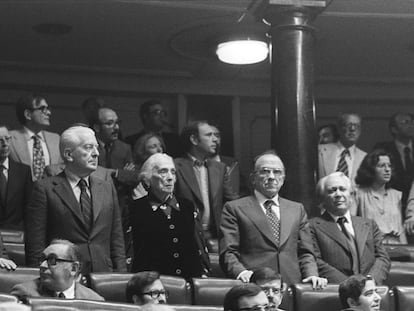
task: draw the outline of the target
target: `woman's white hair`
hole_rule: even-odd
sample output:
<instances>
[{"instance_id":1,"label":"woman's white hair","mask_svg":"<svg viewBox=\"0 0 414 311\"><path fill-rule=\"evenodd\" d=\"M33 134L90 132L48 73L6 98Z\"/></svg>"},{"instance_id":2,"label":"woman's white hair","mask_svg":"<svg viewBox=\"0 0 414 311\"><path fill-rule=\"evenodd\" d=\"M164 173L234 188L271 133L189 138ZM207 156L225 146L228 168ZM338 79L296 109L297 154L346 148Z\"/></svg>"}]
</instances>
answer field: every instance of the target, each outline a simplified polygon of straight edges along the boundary
<instances>
[{"instance_id":1,"label":"woman's white hair","mask_svg":"<svg viewBox=\"0 0 414 311\"><path fill-rule=\"evenodd\" d=\"M158 167L161 160L168 160L172 162L174 165L173 158L168 155L164 153L156 153L152 155L143 163L143 164L141 168L140 175L140 180L145 183L143 184L149 185L149 181L153 175L154 169Z\"/></svg>"}]
</instances>

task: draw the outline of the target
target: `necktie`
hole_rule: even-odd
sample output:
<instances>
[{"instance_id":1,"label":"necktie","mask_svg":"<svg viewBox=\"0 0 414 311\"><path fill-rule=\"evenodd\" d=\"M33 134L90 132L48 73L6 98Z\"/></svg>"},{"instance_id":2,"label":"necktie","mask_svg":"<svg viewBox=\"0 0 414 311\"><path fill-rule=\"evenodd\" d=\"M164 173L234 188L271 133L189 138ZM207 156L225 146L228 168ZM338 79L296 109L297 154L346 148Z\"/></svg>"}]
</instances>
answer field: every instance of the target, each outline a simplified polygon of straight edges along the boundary
<instances>
[{"instance_id":1,"label":"necktie","mask_svg":"<svg viewBox=\"0 0 414 311\"><path fill-rule=\"evenodd\" d=\"M198 167L207 166L207 164L206 160L203 161L199 160L195 159L197 160L194 160L194 165Z\"/></svg>"},{"instance_id":2,"label":"necktie","mask_svg":"<svg viewBox=\"0 0 414 311\"><path fill-rule=\"evenodd\" d=\"M266 214L274 236L276 244L279 245L280 237L280 221L279 219L272 209L273 206L276 205L273 200L267 200L264 204L266 210Z\"/></svg>"},{"instance_id":3,"label":"necktie","mask_svg":"<svg viewBox=\"0 0 414 311\"><path fill-rule=\"evenodd\" d=\"M349 173L348 170L348 165L346 161L346 157L347 155L349 156L350 154L348 149L344 149L341 154L340 157L336 171L343 172L347 177Z\"/></svg>"},{"instance_id":4,"label":"necktie","mask_svg":"<svg viewBox=\"0 0 414 311\"><path fill-rule=\"evenodd\" d=\"M85 180L81 179L78 184L81 190L80 199L80 204L82 213L84 217L85 222L87 225L88 231L90 231L92 226L92 216L93 218L92 212L92 208L91 199L88 194L86 190L87 188L87 184Z\"/></svg>"},{"instance_id":5,"label":"necktie","mask_svg":"<svg viewBox=\"0 0 414 311\"><path fill-rule=\"evenodd\" d=\"M210 218L211 214L209 194L209 179L208 172L206 166L205 167L206 162L204 161L194 160L194 170L197 181L200 191L200 193L203 205L203 208L201 216L201 223L205 231L210 230Z\"/></svg>"},{"instance_id":6,"label":"necktie","mask_svg":"<svg viewBox=\"0 0 414 311\"><path fill-rule=\"evenodd\" d=\"M4 209L6 207L7 187L7 180L5 175L4 172L7 169L2 165L0 165L0 199L1 205Z\"/></svg>"},{"instance_id":7,"label":"necktie","mask_svg":"<svg viewBox=\"0 0 414 311\"><path fill-rule=\"evenodd\" d=\"M105 143L105 167L108 168L112 168L111 155L112 148L111 144L107 143L106 145Z\"/></svg>"},{"instance_id":8,"label":"necktie","mask_svg":"<svg viewBox=\"0 0 414 311\"><path fill-rule=\"evenodd\" d=\"M64 293L62 292L61 291L58 295L59 298L65 299L66 297Z\"/></svg>"},{"instance_id":9,"label":"necktie","mask_svg":"<svg viewBox=\"0 0 414 311\"><path fill-rule=\"evenodd\" d=\"M359 267L359 258L355 239L354 238L347 229L346 230L345 224L348 220L344 217L339 217L337 221L340 226L342 232L345 236L351 252L352 258L352 269L354 274L358 274L360 270Z\"/></svg>"},{"instance_id":10,"label":"necktie","mask_svg":"<svg viewBox=\"0 0 414 311\"><path fill-rule=\"evenodd\" d=\"M413 165L412 164L411 153L411 149L409 147L405 147L404 150L405 169L407 172L411 172L412 170Z\"/></svg>"},{"instance_id":11,"label":"necktie","mask_svg":"<svg viewBox=\"0 0 414 311\"><path fill-rule=\"evenodd\" d=\"M36 180L38 180L42 177L45 166L45 160L43 150L41 144L40 137L37 135L33 135L34 144L33 145L33 175Z\"/></svg>"}]
</instances>

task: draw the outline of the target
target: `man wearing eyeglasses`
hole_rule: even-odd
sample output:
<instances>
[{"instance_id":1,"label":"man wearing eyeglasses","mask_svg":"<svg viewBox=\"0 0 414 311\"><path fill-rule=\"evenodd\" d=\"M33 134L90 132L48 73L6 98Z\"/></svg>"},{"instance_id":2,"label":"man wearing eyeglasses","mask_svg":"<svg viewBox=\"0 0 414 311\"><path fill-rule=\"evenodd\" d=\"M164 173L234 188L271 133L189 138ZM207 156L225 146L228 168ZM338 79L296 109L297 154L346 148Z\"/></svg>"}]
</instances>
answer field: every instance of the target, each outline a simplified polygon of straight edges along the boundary
<instances>
[{"instance_id":1,"label":"man wearing eyeglasses","mask_svg":"<svg viewBox=\"0 0 414 311\"><path fill-rule=\"evenodd\" d=\"M166 131L166 128L173 126L166 121L167 113L162 103L159 99L150 99L152 100L145 101L140 107L139 113L144 129L140 132L129 136L124 139L133 148L138 139L142 136L147 133L155 133L161 136L166 146L165 152L174 158L182 155L183 153L181 142L178 134Z\"/></svg>"},{"instance_id":2,"label":"man wearing eyeglasses","mask_svg":"<svg viewBox=\"0 0 414 311\"><path fill-rule=\"evenodd\" d=\"M265 293L269 301L269 303L273 305L276 311L284 311L278 308L282 301L284 290L284 284L282 281L281 274L277 273L272 269L268 267L263 267L254 271L250 280L250 282L254 283L260 286L260 287Z\"/></svg>"},{"instance_id":3,"label":"man wearing eyeglasses","mask_svg":"<svg viewBox=\"0 0 414 311\"><path fill-rule=\"evenodd\" d=\"M323 144L318 146L318 173L319 179L336 171L341 171L354 182L358 168L366 154L367 153L356 146L358 142L361 132L362 120L361 116L355 113L343 113L338 119L339 140L335 143Z\"/></svg>"},{"instance_id":4,"label":"man wearing eyeglasses","mask_svg":"<svg viewBox=\"0 0 414 311\"><path fill-rule=\"evenodd\" d=\"M225 296L223 305L224 311L277 311L276 307L269 302L264 291L257 285L252 283L245 283L247 284L237 285L230 289Z\"/></svg>"},{"instance_id":5,"label":"man wearing eyeglasses","mask_svg":"<svg viewBox=\"0 0 414 311\"><path fill-rule=\"evenodd\" d=\"M16 296L22 299L30 297L56 297L66 299L72 299L103 300L105 299L92 290L82 285L76 281L80 272L81 262L81 256L78 247L72 243L66 240L54 239L51 243L41 254L39 259L40 277L34 280L15 285L12 289L11 294Z\"/></svg>"},{"instance_id":6,"label":"man wearing eyeglasses","mask_svg":"<svg viewBox=\"0 0 414 311\"><path fill-rule=\"evenodd\" d=\"M0 228L6 229L23 230L23 208L25 207L29 200L32 187L31 167L15 161L9 157L10 153L10 149L11 137L7 128L5 125L0 125Z\"/></svg>"},{"instance_id":7,"label":"man wearing eyeglasses","mask_svg":"<svg viewBox=\"0 0 414 311\"><path fill-rule=\"evenodd\" d=\"M243 282L248 282L254 270L260 267L269 267L281 274L287 284L291 284L303 282L311 282L314 288L325 287L327 283L326 279L318 277L318 271L305 210L302 204L285 199L279 196L279 191L285 181L285 167L278 155L271 150L256 157L254 164L254 171L250 174L254 189L254 194L225 204L222 213L219 240L221 267L228 277L239 279Z\"/></svg>"},{"instance_id":8,"label":"man wearing eyeglasses","mask_svg":"<svg viewBox=\"0 0 414 311\"><path fill-rule=\"evenodd\" d=\"M142 271L134 274L128 282L126 288L126 292L127 302L139 305L152 304L167 304L168 293L165 289L160 279L160 274L155 271Z\"/></svg>"},{"instance_id":9,"label":"man wearing eyeglasses","mask_svg":"<svg viewBox=\"0 0 414 311\"><path fill-rule=\"evenodd\" d=\"M339 297L344 308L346 308L341 311L379 311L380 309L381 296L379 295L382 293L386 293L386 288L377 288L374 279L370 276L354 275L340 283L339 288Z\"/></svg>"},{"instance_id":10,"label":"man wearing eyeglasses","mask_svg":"<svg viewBox=\"0 0 414 311\"><path fill-rule=\"evenodd\" d=\"M23 126L20 129L9 131L12 138L10 146L10 157L15 161L30 166L32 171L32 177L33 181L39 180L43 177L43 173L46 167L50 165L59 165L62 161L59 150L59 135L45 130L50 126L51 110L43 96L33 94L29 94L21 98L16 105L16 113L19 123Z\"/></svg>"}]
</instances>

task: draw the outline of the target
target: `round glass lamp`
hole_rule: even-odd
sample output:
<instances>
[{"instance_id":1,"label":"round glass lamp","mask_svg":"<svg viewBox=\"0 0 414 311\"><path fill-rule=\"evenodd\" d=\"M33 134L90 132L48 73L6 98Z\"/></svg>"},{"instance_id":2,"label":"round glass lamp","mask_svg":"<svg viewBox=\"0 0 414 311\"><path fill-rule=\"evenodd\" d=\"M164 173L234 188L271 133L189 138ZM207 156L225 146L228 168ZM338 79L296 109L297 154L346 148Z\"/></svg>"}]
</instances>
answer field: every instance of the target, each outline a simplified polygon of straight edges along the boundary
<instances>
[{"instance_id":1,"label":"round glass lamp","mask_svg":"<svg viewBox=\"0 0 414 311\"><path fill-rule=\"evenodd\" d=\"M268 45L267 43L262 41L254 40L246 39L248 40L238 40L223 42L218 44L217 48L216 53L220 61L226 63L239 65L252 64L260 62L266 59L269 52Z\"/></svg>"}]
</instances>

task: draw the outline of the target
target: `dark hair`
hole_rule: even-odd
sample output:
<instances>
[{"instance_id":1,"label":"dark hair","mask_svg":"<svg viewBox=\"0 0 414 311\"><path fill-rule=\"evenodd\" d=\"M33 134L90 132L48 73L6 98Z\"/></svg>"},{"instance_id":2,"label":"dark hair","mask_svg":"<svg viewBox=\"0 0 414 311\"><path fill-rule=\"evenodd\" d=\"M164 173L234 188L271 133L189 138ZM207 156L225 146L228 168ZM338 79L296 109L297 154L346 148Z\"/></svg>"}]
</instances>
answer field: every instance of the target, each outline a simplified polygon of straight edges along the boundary
<instances>
[{"instance_id":1,"label":"dark hair","mask_svg":"<svg viewBox=\"0 0 414 311\"><path fill-rule=\"evenodd\" d=\"M281 281L281 286L283 286L281 275L272 269L268 267L263 267L255 270L254 271L250 279L250 282L256 284L260 283L264 283L272 281L279 280Z\"/></svg>"},{"instance_id":2,"label":"dark hair","mask_svg":"<svg viewBox=\"0 0 414 311\"><path fill-rule=\"evenodd\" d=\"M350 307L347 301L348 298L352 298L353 300L358 301L368 280L374 280L370 275L365 276L360 274L358 275L354 275L341 282L339 285L339 297L343 307L346 308Z\"/></svg>"},{"instance_id":3,"label":"dark hair","mask_svg":"<svg viewBox=\"0 0 414 311\"><path fill-rule=\"evenodd\" d=\"M376 149L371 152L365 156L358 170L356 175L355 182L361 187L370 187L373 183L375 179L375 168L379 161L379 156L388 156L390 160L391 164L393 164L393 158L389 153L382 149ZM388 189L390 183L388 183L385 185ZM391 170L391 171L393 175L393 170Z\"/></svg>"},{"instance_id":4,"label":"dark hair","mask_svg":"<svg viewBox=\"0 0 414 311\"><path fill-rule=\"evenodd\" d=\"M322 129L329 128L331 131L333 135L333 138L335 142L339 140L339 135L337 125L333 123L328 123L330 124L325 124L318 127L317 131L318 135Z\"/></svg>"},{"instance_id":5,"label":"dark hair","mask_svg":"<svg viewBox=\"0 0 414 311\"><path fill-rule=\"evenodd\" d=\"M139 112L142 123L145 124L145 117L149 115L150 111L150 107L158 104L161 105L163 105L162 104L161 100L157 99L152 99L145 101L140 107L140 108Z\"/></svg>"},{"instance_id":6,"label":"dark hair","mask_svg":"<svg viewBox=\"0 0 414 311\"><path fill-rule=\"evenodd\" d=\"M133 303L133 298L132 300L133 295L141 295L145 288L151 285L157 280L160 278L160 274L158 272L154 271L143 271L135 274L134 274L128 282L126 288L126 296L127 302L132 303Z\"/></svg>"},{"instance_id":7,"label":"dark hair","mask_svg":"<svg viewBox=\"0 0 414 311\"><path fill-rule=\"evenodd\" d=\"M262 290L259 286L253 283L244 283L246 284L237 285L231 288L226 294L224 298L224 302L223 305L224 311L235 311L239 310L239 302L240 298L245 297L252 297L258 295Z\"/></svg>"},{"instance_id":8,"label":"dark hair","mask_svg":"<svg viewBox=\"0 0 414 311\"><path fill-rule=\"evenodd\" d=\"M411 120L414 120L414 116L412 113L404 112L399 112L394 114L389 118L388 123L388 127L390 132L392 136L394 136L393 132L390 130L393 128L397 128L397 120L396 122L397 116L401 116L406 115L411 117Z\"/></svg>"},{"instance_id":9,"label":"dark hair","mask_svg":"<svg viewBox=\"0 0 414 311\"><path fill-rule=\"evenodd\" d=\"M161 136L155 133L147 133L138 138L138 139L134 145L133 150L132 149L133 153L134 161L138 162L136 164L140 165L143 164L150 155L146 153L145 146L148 140L154 137L158 139L160 142L164 153L166 149L164 141Z\"/></svg>"},{"instance_id":10,"label":"dark hair","mask_svg":"<svg viewBox=\"0 0 414 311\"><path fill-rule=\"evenodd\" d=\"M182 146L183 146L185 152L189 152L192 146L191 140L190 139L192 135L199 136L199 127L204 124L209 124L208 121L204 120L198 120L196 121L192 121L187 124L183 129L181 133L180 138L182 142Z\"/></svg>"},{"instance_id":11,"label":"dark hair","mask_svg":"<svg viewBox=\"0 0 414 311\"><path fill-rule=\"evenodd\" d=\"M21 125L25 125L27 121L24 114L25 110L31 110L34 108L34 104L39 105L42 100L46 101L45 97L41 95L32 93L21 97L18 101L16 105L16 116L18 120Z\"/></svg>"},{"instance_id":12,"label":"dark hair","mask_svg":"<svg viewBox=\"0 0 414 311\"><path fill-rule=\"evenodd\" d=\"M90 97L86 99L85 99L82 104L82 111L86 120L91 127L94 123L97 117L97 111L101 108L106 106L105 102L102 98L98 97Z\"/></svg>"}]
</instances>

